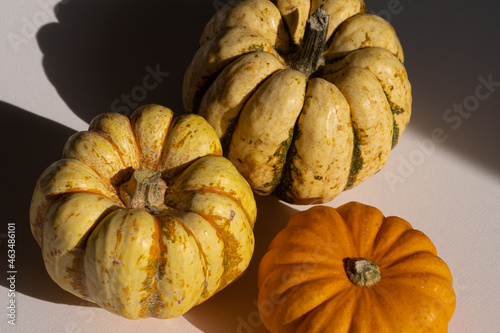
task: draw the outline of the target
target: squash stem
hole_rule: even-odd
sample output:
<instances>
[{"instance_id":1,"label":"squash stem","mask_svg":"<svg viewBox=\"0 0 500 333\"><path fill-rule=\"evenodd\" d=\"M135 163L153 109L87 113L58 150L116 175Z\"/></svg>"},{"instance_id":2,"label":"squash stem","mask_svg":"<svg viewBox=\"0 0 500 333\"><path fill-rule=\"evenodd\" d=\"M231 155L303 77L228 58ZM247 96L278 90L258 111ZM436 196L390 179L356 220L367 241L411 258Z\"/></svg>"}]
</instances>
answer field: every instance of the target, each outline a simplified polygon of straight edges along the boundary
<instances>
[{"instance_id":1,"label":"squash stem","mask_svg":"<svg viewBox=\"0 0 500 333\"><path fill-rule=\"evenodd\" d=\"M329 21L329 16L325 10L318 8L309 18L307 21L303 42L298 56L292 64L292 68L301 72L309 78L314 73L324 64L323 51L327 36Z\"/></svg>"},{"instance_id":2,"label":"squash stem","mask_svg":"<svg viewBox=\"0 0 500 333\"><path fill-rule=\"evenodd\" d=\"M163 206L164 208L164 197L167 187L166 183L161 177L160 173L146 168L143 168L135 171L128 182L120 186L120 196L121 198L128 208L144 209L153 214L158 214Z\"/></svg>"},{"instance_id":3,"label":"squash stem","mask_svg":"<svg viewBox=\"0 0 500 333\"><path fill-rule=\"evenodd\" d=\"M349 280L355 285L361 287L370 287L376 284L381 280L381 276L379 266L367 259L361 258L353 258L348 260L346 266L346 270Z\"/></svg>"}]
</instances>

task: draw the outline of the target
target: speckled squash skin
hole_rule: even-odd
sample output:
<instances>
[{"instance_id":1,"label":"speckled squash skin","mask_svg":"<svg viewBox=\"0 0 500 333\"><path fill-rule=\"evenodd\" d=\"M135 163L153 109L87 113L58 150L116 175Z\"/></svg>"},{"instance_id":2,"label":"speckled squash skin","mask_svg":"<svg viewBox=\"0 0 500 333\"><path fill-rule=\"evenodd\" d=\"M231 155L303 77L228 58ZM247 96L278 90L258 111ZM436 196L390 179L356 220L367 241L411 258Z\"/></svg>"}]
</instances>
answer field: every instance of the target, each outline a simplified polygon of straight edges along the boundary
<instances>
[{"instance_id":1,"label":"speckled squash skin","mask_svg":"<svg viewBox=\"0 0 500 333\"><path fill-rule=\"evenodd\" d=\"M406 221L398 217L385 217L377 208L354 202L350 202L336 209L319 205L296 214L271 243L259 266L258 277L258 307L263 323L271 333L338 333L342 332L419 333L423 332L446 333L456 305L456 296L452 286L452 275L446 263L437 256L436 248L426 235L415 229Z\"/></svg>"},{"instance_id":2,"label":"speckled squash skin","mask_svg":"<svg viewBox=\"0 0 500 333\"><path fill-rule=\"evenodd\" d=\"M403 64L404 56L400 42L392 26L380 17L367 13L363 0L244 0L237 3L230 3L218 12L207 24L200 39L200 47L186 71L183 86L183 102L186 110L204 116L214 128L222 142L224 153L248 181L258 195L275 195L288 202L298 204L316 204L330 201L344 190L354 187L381 170L408 124L411 113L411 87ZM324 30L324 40L319 46L320 57L311 73L296 65L310 38L307 21L320 8L329 16Z\"/></svg>"},{"instance_id":3,"label":"speckled squash skin","mask_svg":"<svg viewBox=\"0 0 500 333\"><path fill-rule=\"evenodd\" d=\"M249 264L254 248L253 228L256 217L256 206L251 188L247 182L222 154L220 142L213 128L200 116L194 114L175 117L170 109L157 105L146 105L136 110L130 118L117 113L101 114L91 122L89 130L74 134L65 145L62 159L49 166L40 177L35 187L30 210L31 231L41 248L46 268L52 279L64 289L83 299L94 302L110 312L131 319L151 317L168 318L180 316L191 308L207 299L240 276ZM148 184L147 190L141 192L140 186ZM144 194L146 199L141 201L137 194Z\"/></svg>"}]
</instances>

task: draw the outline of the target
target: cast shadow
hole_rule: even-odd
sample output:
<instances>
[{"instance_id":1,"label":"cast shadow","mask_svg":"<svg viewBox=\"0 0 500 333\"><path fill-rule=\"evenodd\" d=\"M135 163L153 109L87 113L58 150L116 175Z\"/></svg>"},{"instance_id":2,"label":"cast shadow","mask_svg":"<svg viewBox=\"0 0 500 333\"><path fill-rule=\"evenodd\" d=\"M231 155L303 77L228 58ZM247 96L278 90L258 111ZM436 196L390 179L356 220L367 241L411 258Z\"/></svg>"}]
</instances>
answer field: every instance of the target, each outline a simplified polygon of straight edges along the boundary
<instances>
[{"instance_id":1,"label":"cast shadow","mask_svg":"<svg viewBox=\"0 0 500 333\"><path fill-rule=\"evenodd\" d=\"M495 14L490 5L485 4L478 6L471 3L461 2L451 7L443 3L434 3L431 8L423 2L405 3L400 13L392 16L391 22L397 31L405 52L405 65L412 85L413 105L412 118L408 127L410 131L417 130L425 140L433 140L432 133L435 129L441 129L446 139L442 142L436 142L436 147L444 148L457 155L462 160L469 162L496 176L500 175L500 154L497 153L500 140L500 132L497 128L500 123L499 100L500 64L497 59L500 52L500 43L492 40L484 31L498 30L498 25L493 18ZM486 80L495 82L483 85ZM474 17L469 16L474 11Z\"/></svg>"},{"instance_id":2,"label":"cast shadow","mask_svg":"<svg viewBox=\"0 0 500 333\"><path fill-rule=\"evenodd\" d=\"M273 197L256 197L259 212L254 230L256 240L254 254L248 268L239 279L203 303L195 307L183 316L191 323L205 333L238 332L268 332L262 323L258 313L257 302L258 293L257 282L257 275L259 263L273 238L283 229L290 218L298 211Z\"/></svg>"},{"instance_id":3,"label":"cast shadow","mask_svg":"<svg viewBox=\"0 0 500 333\"><path fill-rule=\"evenodd\" d=\"M62 149L66 141L75 131L48 119L36 115L4 102L0 102L0 116L6 125L0 135L1 141L9 144L4 145L4 152L8 159L7 163L2 164L1 169L3 175L4 189L10 189L10 195L4 197L4 207L8 207L3 213L0 243L5 254L7 251L7 239L4 235L7 231L7 223L15 223L16 255L15 265L16 275L16 291L31 297L51 302L79 306L97 306L92 303L83 301L60 288L49 276L45 268L39 247L31 233L28 214L33 190L40 174L52 163L61 158ZM259 321L256 308L257 293L257 275L258 265L269 244L278 232L283 229L287 222L298 210L284 204L274 197L256 197L259 213L254 231L256 240L254 255L248 268L241 278L202 304L189 311L184 317L194 325L205 332L221 333L221 331L234 332L243 321L248 325ZM265 332L265 328L260 324L251 326L254 332ZM4 278L0 283L4 287L9 288L8 280ZM22 124L21 128L13 124Z\"/></svg>"},{"instance_id":4,"label":"cast shadow","mask_svg":"<svg viewBox=\"0 0 500 333\"><path fill-rule=\"evenodd\" d=\"M43 67L48 78L71 111L87 123L100 113L114 111L129 114L140 104L155 103L168 106L178 114L183 112L181 94L184 71L198 48L198 40L205 25L216 10L212 2L179 1L173 2L154 0L140 2L83 0L73 0L68 2L62 1L54 8L58 22L44 25L37 34L37 40L43 55ZM6 204L12 208L5 221L19 221L17 228L17 244L23 245L18 247L17 262L19 274L17 287L19 292L45 301L75 305L82 305L82 300L64 291L52 281L46 272L39 248L31 234L28 214L32 191L38 177L47 166L59 159L62 148L67 139L74 131L56 123L2 102L0 108L7 123L23 123L23 133L31 134L8 148L8 156L13 156L16 165L7 185L23 195L17 198L13 195ZM256 275L258 264L270 241L295 211L272 198L261 200L261 214L256 227L256 252L246 274L212 299L185 315L188 320L205 331L220 332L221 325L237 325L238 310L242 315L257 310L248 308L256 298ZM4 141L16 135L16 130L3 131ZM263 215L277 222L270 227L264 225ZM235 315L234 323L224 318L232 311ZM27 156L31 162L27 164L22 155Z\"/></svg>"},{"instance_id":5,"label":"cast shadow","mask_svg":"<svg viewBox=\"0 0 500 333\"><path fill-rule=\"evenodd\" d=\"M178 114L184 113L181 96L183 74L198 47L198 40L204 26L210 17L216 12L211 2L149 0L145 1L95 0L72 0L59 3L54 10L58 22L48 24L40 28L36 38L43 55L43 66L48 78L64 101L73 112L86 122L90 122L93 117L104 112L116 111L128 115L138 106L147 103L157 103L168 107Z\"/></svg>"},{"instance_id":6,"label":"cast shadow","mask_svg":"<svg viewBox=\"0 0 500 333\"><path fill-rule=\"evenodd\" d=\"M52 302L73 305L91 304L80 299L61 289L50 277L46 271L40 249L31 233L29 219L29 210L32 194L39 175L52 163L61 158L62 149L67 139L74 131L64 126L4 102L0 101L0 117L4 125L0 134L5 159L1 166L2 182L3 189L2 202L3 209L1 223L1 236L0 241L3 253L7 254L8 239L5 235L8 223L15 223L15 257L14 268L16 280L15 286L17 292L36 298ZM2 278L0 284L8 289L9 283L6 278ZM6 264L2 274L9 275Z\"/></svg>"}]
</instances>

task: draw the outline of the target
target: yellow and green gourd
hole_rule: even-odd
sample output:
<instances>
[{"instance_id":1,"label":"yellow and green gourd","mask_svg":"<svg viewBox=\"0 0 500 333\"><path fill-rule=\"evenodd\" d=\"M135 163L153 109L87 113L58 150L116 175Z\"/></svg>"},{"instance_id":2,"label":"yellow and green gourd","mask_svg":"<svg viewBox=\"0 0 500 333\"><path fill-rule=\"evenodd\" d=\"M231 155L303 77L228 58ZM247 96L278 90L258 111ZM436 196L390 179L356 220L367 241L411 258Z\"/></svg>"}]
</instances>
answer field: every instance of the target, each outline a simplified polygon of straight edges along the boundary
<instances>
[{"instance_id":1,"label":"yellow and green gourd","mask_svg":"<svg viewBox=\"0 0 500 333\"><path fill-rule=\"evenodd\" d=\"M222 154L220 142L211 126L199 115L187 115L175 117L170 109L157 105L147 105L135 111L130 118L117 113L109 113L98 116L91 122L89 130L74 134L65 145L62 159L49 166L40 177L35 187L30 210L31 231L41 248L46 268L52 279L62 288L83 299L94 302L108 311L132 319L149 317L168 318L180 316L194 306L204 301L240 276L248 265L254 249L253 227L256 219L256 206L250 186L234 167Z\"/></svg>"},{"instance_id":2,"label":"yellow and green gourd","mask_svg":"<svg viewBox=\"0 0 500 333\"><path fill-rule=\"evenodd\" d=\"M381 17L367 13L363 0L244 0L224 7L207 23L200 40L200 47L186 71L183 86L183 98L185 110L203 115L215 129L222 142L224 153L248 181L256 193L262 195L276 195L287 202L299 204L312 204L330 201L344 190L356 186L376 173L385 165L391 150L398 142L409 121L411 112L411 88L405 68L403 50L393 27Z\"/></svg>"}]
</instances>

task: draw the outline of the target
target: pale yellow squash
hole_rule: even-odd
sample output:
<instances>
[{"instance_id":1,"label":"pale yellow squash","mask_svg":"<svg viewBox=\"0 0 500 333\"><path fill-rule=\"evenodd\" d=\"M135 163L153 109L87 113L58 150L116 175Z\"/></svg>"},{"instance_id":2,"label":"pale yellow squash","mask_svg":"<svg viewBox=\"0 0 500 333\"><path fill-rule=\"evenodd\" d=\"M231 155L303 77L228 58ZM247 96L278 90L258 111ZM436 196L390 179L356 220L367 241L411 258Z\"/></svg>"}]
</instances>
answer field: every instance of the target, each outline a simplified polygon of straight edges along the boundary
<instances>
[{"instance_id":1,"label":"pale yellow squash","mask_svg":"<svg viewBox=\"0 0 500 333\"><path fill-rule=\"evenodd\" d=\"M70 138L64 148L63 158L47 168L36 184L30 210L31 231L41 248L46 268L52 279L64 289L79 297L96 303L110 312L131 319L150 317L165 318L177 317L208 298L241 275L248 265L254 249L253 227L256 217L256 207L251 187L230 162L222 156L221 144L213 128L199 115L174 116L173 111L158 105L147 105L136 110L130 119L118 113L102 114L93 120L88 131L77 133Z\"/></svg>"},{"instance_id":2,"label":"pale yellow squash","mask_svg":"<svg viewBox=\"0 0 500 333\"><path fill-rule=\"evenodd\" d=\"M411 88L403 62L404 56L401 44L392 25L379 16L368 14L363 0L243 0L226 6L208 22L200 40L200 47L184 74L183 101L186 110L204 116L215 129L222 143L224 153L248 181L256 194L275 195L288 202L298 204L311 204L328 202L344 190L354 187L378 172L387 162L391 149L395 147L408 124L411 113Z\"/></svg>"}]
</instances>

